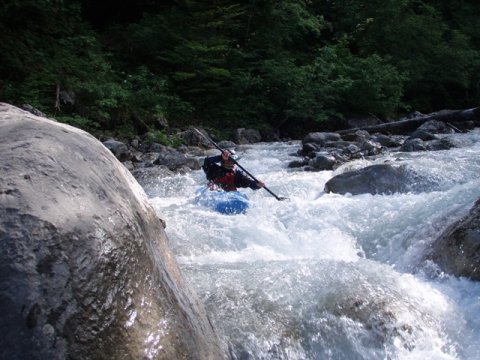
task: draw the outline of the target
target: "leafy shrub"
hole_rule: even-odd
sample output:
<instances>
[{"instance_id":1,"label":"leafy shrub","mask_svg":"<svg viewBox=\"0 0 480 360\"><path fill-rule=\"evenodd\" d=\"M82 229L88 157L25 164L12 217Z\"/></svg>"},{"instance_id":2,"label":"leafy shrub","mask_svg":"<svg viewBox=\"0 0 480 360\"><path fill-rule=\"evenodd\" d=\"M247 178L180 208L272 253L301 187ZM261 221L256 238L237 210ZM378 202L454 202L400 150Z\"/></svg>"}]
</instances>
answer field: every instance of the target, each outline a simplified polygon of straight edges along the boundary
<instances>
[{"instance_id":1,"label":"leafy shrub","mask_svg":"<svg viewBox=\"0 0 480 360\"><path fill-rule=\"evenodd\" d=\"M158 143L166 146L170 146L176 148L182 145L182 140L178 137L174 135L169 136L164 132L159 130L156 130L148 132L146 140L147 144Z\"/></svg>"}]
</instances>

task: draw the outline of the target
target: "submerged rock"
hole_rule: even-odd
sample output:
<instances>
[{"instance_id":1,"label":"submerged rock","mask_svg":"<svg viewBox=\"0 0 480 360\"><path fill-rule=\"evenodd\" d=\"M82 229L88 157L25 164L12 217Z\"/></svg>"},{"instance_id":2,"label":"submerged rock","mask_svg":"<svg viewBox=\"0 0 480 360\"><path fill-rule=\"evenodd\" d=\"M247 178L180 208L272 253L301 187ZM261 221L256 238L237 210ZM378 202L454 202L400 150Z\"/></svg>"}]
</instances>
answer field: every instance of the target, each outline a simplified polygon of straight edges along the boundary
<instances>
[{"instance_id":1,"label":"submerged rock","mask_svg":"<svg viewBox=\"0 0 480 360\"><path fill-rule=\"evenodd\" d=\"M478 200L467 216L451 225L445 230L442 234L432 245L431 251L428 255L427 258L432 260L445 271L454 275L467 277L480 282L480 200Z\"/></svg>"},{"instance_id":2,"label":"submerged rock","mask_svg":"<svg viewBox=\"0 0 480 360\"><path fill-rule=\"evenodd\" d=\"M0 147L2 155L0 162L0 306L2 314L0 318L0 359L214 359L225 358L225 352L200 302L187 285L168 246L163 226L148 201L144 192L132 176L98 140L78 129L35 116L12 106L0 102Z\"/></svg>"}]
</instances>

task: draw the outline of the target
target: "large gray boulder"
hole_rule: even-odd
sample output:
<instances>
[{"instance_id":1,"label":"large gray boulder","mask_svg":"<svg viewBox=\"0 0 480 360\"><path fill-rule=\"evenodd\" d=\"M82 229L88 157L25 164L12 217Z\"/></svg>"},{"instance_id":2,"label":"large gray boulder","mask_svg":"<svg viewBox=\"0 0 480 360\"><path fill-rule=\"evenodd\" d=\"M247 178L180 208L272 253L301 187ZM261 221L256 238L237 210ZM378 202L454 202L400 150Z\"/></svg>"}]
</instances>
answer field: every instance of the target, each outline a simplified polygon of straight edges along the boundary
<instances>
[{"instance_id":1,"label":"large gray boulder","mask_svg":"<svg viewBox=\"0 0 480 360\"><path fill-rule=\"evenodd\" d=\"M468 277L476 281L480 281L480 200L477 201L467 216L460 220L449 226L433 244L427 258L432 260L446 272L458 276Z\"/></svg>"},{"instance_id":2,"label":"large gray boulder","mask_svg":"<svg viewBox=\"0 0 480 360\"><path fill-rule=\"evenodd\" d=\"M349 193L355 195L368 193L373 194L382 194L405 193L409 192L418 193L434 189L437 184L425 177L421 176L411 169L404 165L399 166L395 166L388 164L376 164L357 170L349 171L335 176L326 182L324 191L329 192L343 194Z\"/></svg>"},{"instance_id":3,"label":"large gray boulder","mask_svg":"<svg viewBox=\"0 0 480 360\"><path fill-rule=\"evenodd\" d=\"M0 102L0 312L0 359L222 359L227 357L224 348L213 329L202 305L187 285L168 246L167 239L161 222L150 205L143 190L133 177L99 141L81 130L37 116Z\"/></svg>"}]
</instances>

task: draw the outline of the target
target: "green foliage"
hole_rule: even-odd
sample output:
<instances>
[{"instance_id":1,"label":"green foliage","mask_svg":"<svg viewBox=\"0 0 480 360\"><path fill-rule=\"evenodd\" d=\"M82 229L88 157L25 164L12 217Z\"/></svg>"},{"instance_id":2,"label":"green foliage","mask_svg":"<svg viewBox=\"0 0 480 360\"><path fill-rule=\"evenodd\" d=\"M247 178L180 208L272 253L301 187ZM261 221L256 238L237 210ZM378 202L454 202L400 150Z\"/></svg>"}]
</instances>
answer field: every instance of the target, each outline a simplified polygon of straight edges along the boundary
<instances>
[{"instance_id":1,"label":"green foliage","mask_svg":"<svg viewBox=\"0 0 480 360\"><path fill-rule=\"evenodd\" d=\"M465 14L462 9L475 7L478 11L480 5L467 5L465 1L457 1L457 7L445 1L390 0L386 1L374 0L367 3L348 0L335 1L334 11L341 17L341 29L349 38L352 51L362 57L367 58L372 54L377 54L394 66L403 75L403 101L411 107L424 111L430 111L443 107L465 107L472 100L464 97L478 78L479 48L473 45L460 17L455 22L448 18L462 14L474 24L480 24L477 17ZM442 18L442 8L444 13Z\"/></svg>"},{"instance_id":2,"label":"green foliage","mask_svg":"<svg viewBox=\"0 0 480 360\"><path fill-rule=\"evenodd\" d=\"M176 148L183 144L183 141L178 137L174 135L169 136L169 135L164 132L159 130L155 130L155 131L148 132L147 135L146 141L148 144L157 143L167 146L170 146Z\"/></svg>"},{"instance_id":3,"label":"green foliage","mask_svg":"<svg viewBox=\"0 0 480 360\"><path fill-rule=\"evenodd\" d=\"M343 92L343 101L351 114L360 115L374 114L381 117L387 118L397 113L399 109L403 108L402 100L403 90L403 84L406 78L392 65L377 55L373 55L366 58L351 56L345 59L342 65L342 72L344 77L350 80L350 84Z\"/></svg>"},{"instance_id":4,"label":"green foliage","mask_svg":"<svg viewBox=\"0 0 480 360\"><path fill-rule=\"evenodd\" d=\"M296 117L306 117L321 121L326 119L331 116L341 116L338 111L342 98L343 94L351 85L352 80L344 75L341 70L342 69L340 59L345 49L341 46L326 46L318 49L311 63L302 67L302 70L305 77L303 81L299 82L294 91L296 108L296 112L292 115Z\"/></svg>"},{"instance_id":5,"label":"green foliage","mask_svg":"<svg viewBox=\"0 0 480 360\"><path fill-rule=\"evenodd\" d=\"M92 133L94 133L100 129L100 125L97 123L89 119L83 117L77 116L57 116L56 119L60 122L68 124L78 128L83 129Z\"/></svg>"},{"instance_id":6,"label":"green foliage","mask_svg":"<svg viewBox=\"0 0 480 360\"><path fill-rule=\"evenodd\" d=\"M130 139L134 138L136 134L135 128L132 123L125 123L121 125L116 127L115 128L113 132L113 137L119 139L127 141Z\"/></svg>"},{"instance_id":7,"label":"green foliage","mask_svg":"<svg viewBox=\"0 0 480 360\"><path fill-rule=\"evenodd\" d=\"M115 123L119 125L119 118L123 119L124 115L121 111L121 106L128 97L128 92L124 90L120 84L112 81L98 82L93 79L83 81L79 81L73 88L76 95L76 104L74 107L74 111L85 116L91 117L100 123L103 128L111 128Z\"/></svg>"},{"instance_id":8,"label":"green foliage","mask_svg":"<svg viewBox=\"0 0 480 360\"><path fill-rule=\"evenodd\" d=\"M453 108L477 106L480 102L480 4L472 0L374 0L367 2L348 0L325 1L313 0L248 0L240 3L229 0L201 1L147 2L110 11L104 10L100 3L77 0L61 1L5 0L0 8L0 100L19 105L28 103L53 117L95 133L106 131L130 137L137 133L151 132L158 142L170 145L176 143L159 127L160 119L167 119L171 127L185 127L193 123L222 130L225 134L237 127L278 128L292 119L299 124L331 118L373 114L380 117L392 117L410 109L426 112L446 107Z\"/></svg>"}]
</instances>

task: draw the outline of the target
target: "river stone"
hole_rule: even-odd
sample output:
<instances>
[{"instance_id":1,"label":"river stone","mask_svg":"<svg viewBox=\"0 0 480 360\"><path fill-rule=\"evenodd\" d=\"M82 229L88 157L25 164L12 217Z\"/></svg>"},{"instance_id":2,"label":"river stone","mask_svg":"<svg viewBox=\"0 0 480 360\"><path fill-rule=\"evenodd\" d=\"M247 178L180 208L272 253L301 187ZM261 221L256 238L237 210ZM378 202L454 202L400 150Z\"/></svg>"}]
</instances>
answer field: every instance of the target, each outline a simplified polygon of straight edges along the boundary
<instances>
[{"instance_id":1,"label":"river stone","mask_svg":"<svg viewBox=\"0 0 480 360\"><path fill-rule=\"evenodd\" d=\"M314 132L307 134L302 141L302 144L311 143L313 143L322 146L327 142L333 142L341 140L341 136L337 133L325 132Z\"/></svg>"},{"instance_id":2,"label":"river stone","mask_svg":"<svg viewBox=\"0 0 480 360\"><path fill-rule=\"evenodd\" d=\"M315 157L309 161L309 165L318 170L332 170L334 166L337 162L334 156L331 155L327 153L317 153Z\"/></svg>"},{"instance_id":3,"label":"river stone","mask_svg":"<svg viewBox=\"0 0 480 360\"><path fill-rule=\"evenodd\" d=\"M247 144L256 143L261 141L261 135L259 131L255 129L251 129L239 128L234 130L233 139L234 137L234 142L237 144Z\"/></svg>"},{"instance_id":4,"label":"river stone","mask_svg":"<svg viewBox=\"0 0 480 360\"><path fill-rule=\"evenodd\" d=\"M389 164L376 164L358 170L350 171L340 174L330 179L325 185L324 191L341 194L345 194L349 193L355 195L367 193L374 194L387 194L413 192L416 193L429 190L434 189L436 184L431 180L422 177L404 165L398 166L393 166Z\"/></svg>"},{"instance_id":5,"label":"river stone","mask_svg":"<svg viewBox=\"0 0 480 360\"><path fill-rule=\"evenodd\" d=\"M412 139L408 139L404 142L399 150L402 152L408 152L425 151L427 150L427 146L425 142L422 140L418 138L414 138Z\"/></svg>"},{"instance_id":6,"label":"river stone","mask_svg":"<svg viewBox=\"0 0 480 360\"><path fill-rule=\"evenodd\" d=\"M429 120L418 127L417 132L418 130L425 131L434 134L445 134L454 133L455 131L449 126L443 122L438 120Z\"/></svg>"},{"instance_id":7,"label":"river stone","mask_svg":"<svg viewBox=\"0 0 480 360\"><path fill-rule=\"evenodd\" d=\"M0 334L0 359L215 359L226 358L225 352L200 302L187 285L172 254L162 225L139 184L106 147L89 134L73 127L36 116L7 104L0 103L0 242Z\"/></svg>"},{"instance_id":8,"label":"river stone","mask_svg":"<svg viewBox=\"0 0 480 360\"><path fill-rule=\"evenodd\" d=\"M476 281L480 281L480 200L478 200L470 211L468 215L448 227L432 245L431 251L426 257L432 260L446 272L458 276L468 277Z\"/></svg>"},{"instance_id":9,"label":"river stone","mask_svg":"<svg viewBox=\"0 0 480 360\"><path fill-rule=\"evenodd\" d=\"M378 134L371 139L385 147L398 147L402 145L402 141L399 141L399 139L393 137L382 134Z\"/></svg>"},{"instance_id":10,"label":"river stone","mask_svg":"<svg viewBox=\"0 0 480 360\"><path fill-rule=\"evenodd\" d=\"M109 149L116 157L119 161L123 162L126 161L131 160L133 156L132 152L128 149L127 145L119 141L112 139L110 139L103 142L103 145Z\"/></svg>"}]
</instances>

